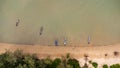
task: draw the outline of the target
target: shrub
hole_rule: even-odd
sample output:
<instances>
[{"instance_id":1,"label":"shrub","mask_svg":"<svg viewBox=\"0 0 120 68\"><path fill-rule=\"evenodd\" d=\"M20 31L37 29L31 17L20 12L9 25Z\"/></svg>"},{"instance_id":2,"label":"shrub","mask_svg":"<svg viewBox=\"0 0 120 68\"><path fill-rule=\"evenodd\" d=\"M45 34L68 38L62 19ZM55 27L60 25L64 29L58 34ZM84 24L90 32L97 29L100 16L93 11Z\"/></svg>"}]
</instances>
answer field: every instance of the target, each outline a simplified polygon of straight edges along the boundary
<instances>
[{"instance_id":1,"label":"shrub","mask_svg":"<svg viewBox=\"0 0 120 68\"><path fill-rule=\"evenodd\" d=\"M92 60L87 61L91 64L92 64Z\"/></svg>"},{"instance_id":2,"label":"shrub","mask_svg":"<svg viewBox=\"0 0 120 68\"><path fill-rule=\"evenodd\" d=\"M97 66L99 65L95 62L92 62L92 66L95 68L99 67Z\"/></svg>"},{"instance_id":3,"label":"shrub","mask_svg":"<svg viewBox=\"0 0 120 68\"><path fill-rule=\"evenodd\" d=\"M61 59L57 58L52 62L52 66L51 64L52 68L57 68L58 64L59 66L61 62Z\"/></svg>"},{"instance_id":4,"label":"shrub","mask_svg":"<svg viewBox=\"0 0 120 68\"><path fill-rule=\"evenodd\" d=\"M16 58L14 57L13 53L12 53L8 51L6 51L6 52L0 55L0 68L9 68L7 67L12 68L14 67L16 62Z\"/></svg>"},{"instance_id":5,"label":"shrub","mask_svg":"<svg viewBox=\"0 0 120 68\"><path fill-rule=\"evenodd\" d=\"M70 53L67 53L66 56L67 59L71 58L70 57Z\"/></svg>"},{"instance_id":6,"label":"shrub","mask_svg":"<svg viewBox=\"0 0 120 68\"><path fill-rule=\"evenodd\" d=\"M52 68L51 65L52 67L52 63L53 61L49 58L45 58L47 59L43 59L43 64L45 65L42 65L46 67L44 68Z\"/></svg>"},{"instance_id":7,"label":"shrub","mask_svg":"<svg viewBox=\"0 0 120 68\"><path fill-rule=\"evenodd\" d=\"M114 64L109 67L111 68L120 68L120 64Z\"/></svg>"},{"instance_id":8,"label":"shrub","mask_svg":"<svg viewBox=\"0 0 120 68\"><path fill-rule=\"evenodd\" d=\"M101 67L106 68L108 68L108 66L109 65L105 64Z\"/></svg>"},{"instance_id":9,"label":"shrub","mask_svg":"<svg viewBox=\"0 0 120 68\"><path fill-rule=\"evenodd\" d=\"M75 59L69 59L67 64L68 64L73 68L81 68L79 64L79 63L80 62Z\"/></svg>"}]
</instances>

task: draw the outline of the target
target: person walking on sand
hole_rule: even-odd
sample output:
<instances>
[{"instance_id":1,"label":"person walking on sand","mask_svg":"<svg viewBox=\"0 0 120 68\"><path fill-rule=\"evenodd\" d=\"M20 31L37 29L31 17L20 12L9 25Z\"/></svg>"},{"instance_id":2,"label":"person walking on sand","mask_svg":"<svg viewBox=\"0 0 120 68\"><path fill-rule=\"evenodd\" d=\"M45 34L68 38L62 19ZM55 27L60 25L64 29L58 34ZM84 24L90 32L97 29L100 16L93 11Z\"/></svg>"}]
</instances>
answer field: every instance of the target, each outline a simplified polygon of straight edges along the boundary
<instances>
[{"instance_id":1,"label":"person walking on sand","mask_svg":"<svg viewBox=\"0 0 120 68\"><path fill-rule=\"evenodd\" d=\"M63 43L64 45L65 46L66 46L67 42L66 38L65 38Z\"/></svg>"},{"instance_id":2,"label":"person walking on sand","mask_svg":"<svg viewBox=\"0 0 120 68\"><path fill-rule=\"evenodd\" d=\"M91 42L91 38L89 34L87 41L89 45Z\"/></svg>"},{"instance_id":3,"label":"person walking on sand","mask_svg":"<svg viewBox=\"0 0 120 68\"><path fill-rule=\"evenodd\" d=\"M42 35L43 31L43 25L42 27L41 25L39 34Z\"/></svg>"},{"instance_id":4,"label":"person walking on sand","mask_svg":"<svg viewBox=\"0 0 120 68\"><path fill-rule=\"evenodd\" d=\"M58 40L55 40L54 42L55 46L58 46Z\"/></svg>"},{"instance_id":5,"label":"person walking on sand","mask_svg":"<svg viewBox=\"0 0 120 68\"><path fill-rule=\"evenodd\" d=\"M16 23L16 27L19 25L20 21L20 19L18 19Z\"/></svg>"}]
</instances>

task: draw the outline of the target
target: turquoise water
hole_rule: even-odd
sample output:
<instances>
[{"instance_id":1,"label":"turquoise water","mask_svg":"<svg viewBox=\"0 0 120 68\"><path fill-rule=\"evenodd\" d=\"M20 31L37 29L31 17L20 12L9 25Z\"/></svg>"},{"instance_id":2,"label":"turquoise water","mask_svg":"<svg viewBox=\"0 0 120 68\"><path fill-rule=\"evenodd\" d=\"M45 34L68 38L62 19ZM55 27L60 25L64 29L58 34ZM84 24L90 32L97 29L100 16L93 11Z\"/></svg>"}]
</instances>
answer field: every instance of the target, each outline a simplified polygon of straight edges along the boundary
<instances>
[{"instance_id":1,"label":"turquoise water","mask_svg":"<svg viewBox=\"0 0 120 68\"><path fill-rule=\"evenodd\" d=\"M30 44L38 44L51 45L53 44L55 39L59 40L59 44L63 44L64 38L67 38L69 44L87 44L87 38L90 34L91 38L91 42L94 44L99 45L105 44L104 45L108 44L112 44L119 43L120 37L120 1L118 0L0 0L0 41L3 42L15 43ZM41 25L42 26L44 27L43 33L40 37L39 33ZM19 18L20 20L20 22L18 27L15 26L16 22Z\"/></svg>"}]
</instances>

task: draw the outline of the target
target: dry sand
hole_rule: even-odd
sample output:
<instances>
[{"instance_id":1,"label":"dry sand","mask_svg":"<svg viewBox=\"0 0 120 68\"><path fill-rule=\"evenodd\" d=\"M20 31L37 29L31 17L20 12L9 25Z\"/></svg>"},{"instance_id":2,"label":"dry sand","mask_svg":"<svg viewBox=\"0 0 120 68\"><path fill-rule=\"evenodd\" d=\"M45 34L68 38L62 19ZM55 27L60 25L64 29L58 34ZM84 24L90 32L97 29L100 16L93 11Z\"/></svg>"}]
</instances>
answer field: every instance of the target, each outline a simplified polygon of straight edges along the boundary
<instances>
[{"instance_id":1,"label":"dry sand","mask_svg":"<svg viewBox=\"0 0 120 68\"><path fill-rule=\"evenodd\" d=\"M88 55L88 59L96 62L99 64L99 68L102 68L100 67L104 64L112 65L110 64L120 63L120 58L119 53L116 57L114 54L115 51L120 52L120 44L111 45L103 46L95 46L91 45L79 46L68 46L70 45L64 46L51 46L35 45L26 45L12 44L0 43L0 53L4 53L6 50L15 51L16 49L20 49L24 51L22 52L29 53L34 54L34 53L38 55L39 58L47 57L50 56L52 58L64 56L68 53L70 53L71 57L73 57L79 60L79 61L82 67L82 65L83 65L85 61L84 60L84 54L87 54ZM105 58L105 54L107 54L107 55Z\"/></svg>"}]
</instances>

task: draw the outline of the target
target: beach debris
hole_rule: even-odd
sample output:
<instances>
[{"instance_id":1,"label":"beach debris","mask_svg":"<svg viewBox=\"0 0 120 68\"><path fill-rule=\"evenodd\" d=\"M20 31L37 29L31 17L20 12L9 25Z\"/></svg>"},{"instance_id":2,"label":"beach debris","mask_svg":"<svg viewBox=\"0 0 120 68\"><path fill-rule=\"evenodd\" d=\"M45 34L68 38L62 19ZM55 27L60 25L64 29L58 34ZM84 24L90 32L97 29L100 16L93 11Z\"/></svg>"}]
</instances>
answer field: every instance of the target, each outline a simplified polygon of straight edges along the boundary
<instances>
[{"instance_id":1,"label":"beach debris","mask_svg":"<svg viewBox=\"0 0 120 68\"><path fill-rule=\"evenodd\" d=\"M16 27L19 26L20 20L19 18L16 23Z\"/></svg>"},{"instance_id":2,"label":"beach debris","mask_svg":"<svg viewBox=\"0 0 120 68\"><path fill-rule=\"evenodd\" d=\"M118 56L119 54L119 52L117 51L115 51L113 52L114 56Z\"/></svg>"},{"instance_id":3,"label":"beach debris","mask_svg":"<svg viewBox=\"0 0 120 68\"><path fill-rule=\"evenodd\" d=\"M105 55L105 57L109 55L107 53L103 54Z\"/></svg>"}]
</instances>

